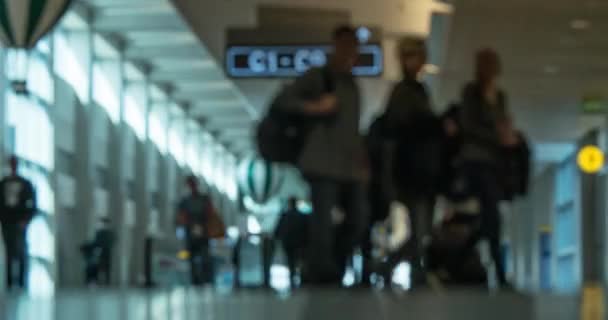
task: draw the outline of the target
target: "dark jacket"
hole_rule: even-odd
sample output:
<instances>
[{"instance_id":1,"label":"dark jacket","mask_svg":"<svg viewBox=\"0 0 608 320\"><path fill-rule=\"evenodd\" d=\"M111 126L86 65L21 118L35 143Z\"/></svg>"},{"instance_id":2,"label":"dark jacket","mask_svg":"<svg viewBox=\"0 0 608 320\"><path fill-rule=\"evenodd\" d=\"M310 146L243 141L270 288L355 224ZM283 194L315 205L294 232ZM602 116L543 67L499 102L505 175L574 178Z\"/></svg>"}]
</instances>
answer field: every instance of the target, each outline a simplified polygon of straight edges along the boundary
<instances>
[{"instance_id":1,"label":"dark jacket","mask_svg":"<svg viewBox=\"0 0 608 320\"><path fill-rule=\"evenodd\" d=\"M499 122L505 120L508 116L508 112L506 95L501 91L498 92L498 99L495 105L488 103L484 97L480 86L475 83L471 83L463 90L461 119L462 127L463 141L462 158L466 161L487 163L495 166L499 158L501 145L498 130L498 126Z\"/></svg>"},{"instance_id":2,"label":"dark jacket","mask_svg":"<svg viewBox=\"0 0 608 320\"><path fill-rule=\"evenodd\" d=\"M33 185L27 180L18 176L10 176L0 180L0 222L9 224L24 223L29 223L35 214L37 209L35 191Z\"/></svg>"},{"instance_id":3,"label":"dark jacket","mask_svg":"<svg viewBox=\"0 0 608 320\"><path fill-rule=\"evenodd\" d=\"M387 134L395 144L393 168L395 183L400 190L410 193L418 193L427 194L436 191L441 168L441 154L443 131L440 119L432 112L429 95L424 85L416 80L407 78L395 86L390 96L384 117Z\"/></svg>"},{"instance_id":4,"label":"dark jacket","mask_svg":"<svg viewBox=\"0 0 608 320\"><path fill-rule=\"evenodd\" d=\"M313 126L308 133L307 140L303 147L297 164L303 173L307 175L344 181L359 181L364 182L368 177L366 157L363 138L359 130L361 107L360 88L351 74L341 74L333 72L327 76L325 70L316 68L309 71L283 90L274 101L276 105L286 111L293 112L303 112L305 103L319 99L324 94L328 93L328 77L331 78L331 92L337 96L338 110L332 121L323 121Z\"/></svg>"}]
</instances>

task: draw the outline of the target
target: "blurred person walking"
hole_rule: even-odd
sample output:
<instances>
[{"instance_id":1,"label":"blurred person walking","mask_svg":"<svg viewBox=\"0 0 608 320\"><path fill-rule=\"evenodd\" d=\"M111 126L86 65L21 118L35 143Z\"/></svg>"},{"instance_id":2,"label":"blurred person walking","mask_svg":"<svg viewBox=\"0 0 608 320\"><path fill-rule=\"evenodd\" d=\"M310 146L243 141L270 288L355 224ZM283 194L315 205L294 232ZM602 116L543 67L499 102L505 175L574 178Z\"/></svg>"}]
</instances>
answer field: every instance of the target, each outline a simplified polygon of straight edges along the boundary
<instances>
[{"instance_id":1,"label":"blurred person walking","mask_svg":"<svg viewBox=\"0 0 608 320\"><path fill-rule=\"evenodd\" d=\"M112 251L115 241L115 234L110 225L110 218L102 218L100 221L100 225L95 234L93 240L83 245L81 249L86 261L86 265L85 280L87 285L100 284L108 286L111 282L111 263ZM101 283L100 275L104 275L103 280Z\"/></svg>"},{"instance_id":2,"label":"blurred person walking","mask_svg":"<svg viewBox=\"0 0 608 320\"><path fill-rule=\"evenodd\" d=\"M409 208L412 230L412 238L401 251L401 257L407 257L412 266L412 287L424 282L423 260L424 240L431 233L435 198L438 191L442 165L441 156L444 131L441 120L436 116L431 108L431 101L425 85L419 80L420 74L427 60L427 50L424 38L408 36L400 40L397 52L404 77L392 90L384 113L380 118L383 134L389 142L385 156L389 158L385 176L392 180L389 184L392 188L389 192L390 201L400 201Z\"/></svg>"},{"instance_id":3,"label":"blurred person walking","mask_svg":"<svg viewBox=\"0 0 608 320\"><path fill-rule=\"evenodd\" d=\"M225 234L225 227L214 207L210 196L200 191L196 176L189 176L186 180L186 184L189 194L182 199L178 207L177 220L177 225L185 228L185 236L187 248L190 254L191 281L193 285L213 284L215 277L213 258L210 251L210 240L223 237Z\"/></svg>"},{"instance_id":4,"label":"blurred person walking","mask_svg":"<svg viewBox=\"0 0 608 320\"><path fill-rule=\"evenodd\" d=\"M303 259L308 237L308 231L309 217L298 210L297 205L297 198L291 197L288 201L287 209L283 212L275 229L275 237L279 242L284 250L290 275L290 285L293 290L297 285L298 268Z\"/></svg>"},{"instance_id":5,"label":"blurred person walking","mask_svg":"<svg viewBox=\"0 0 608 320\"><path fill-rule=\"evenodd\" d=\"M498 280L501 286L508 287L503 259L500 248L501 228L502 224L498 204L502 196L500 174L501 152L504 147L518 146L520 137L512 128L507 103L507 96L499 86L498 79L501 73L501 64L499 56L495 50L489 48L478 51L475 58L475 80L467 85L463 90L461 119L463 143L461 153L461 159L469 189L479 198L481 209L481 225L479 229L470 239L467 244L468 249L475 246L479 240L486 238L489 242L491 254L494 263Z\"/></svg>"},{"instance_id":6,"label":"blurred person walking","mask_svg":"<svg viewBox=\"0 0 608 320\"><path fill-rule=\"evenodd\" d=\"M309 244L304 273L305 281L314 284L324 284L337 285L341 284L347 262L355 247L361 243L367 221L366 184L368 178L367 163L363 139L359 131L361 104L360 90L352 74L352 70L358 58L358 42L355 30L348 25L336 29L333 34L333 54L327 66L322 68L313 68L281 92L273 103L287 112L303 115L309 129L302 149L298 156L297 165L310 185L313 210L310 223ZM338 236L333 225L331 212L337 207L345 212L345 219Z\"/></svg>"},{"instance_id":7,"label":"blurred person walking","mask_svg":"<svg viewBox=\"0 0 608 320\"><path fill-rule=\"evenodd\" d=\"M5 248L6 256L5 262L8 288L10 289L15 285L22 289L26 287L27 261L28 257L26 236L27 232L27 227L37 211L35 190L31 182L24 178L18 175L18 160L16 156L9 157L10 174L0 181L0 221ZM16 270L18 274L17 281L13 278Z\"/></svg>"}]
</instances>

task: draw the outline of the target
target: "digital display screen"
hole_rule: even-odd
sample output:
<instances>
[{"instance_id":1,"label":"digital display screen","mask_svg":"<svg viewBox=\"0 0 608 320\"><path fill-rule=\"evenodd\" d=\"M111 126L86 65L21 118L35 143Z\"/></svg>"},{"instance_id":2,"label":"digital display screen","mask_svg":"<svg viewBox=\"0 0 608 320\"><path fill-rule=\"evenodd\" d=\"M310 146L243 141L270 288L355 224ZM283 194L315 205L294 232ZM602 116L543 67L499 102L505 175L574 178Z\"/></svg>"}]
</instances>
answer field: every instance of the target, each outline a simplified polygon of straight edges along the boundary
<instances>
[{"instance_id":1,"label":"digital display screen","mask_svg":"<svg viewBox=\"0 0 608 320\"><path fill-rule=\"evenodd\" d=\"M226 65L227 73L230 77L241 78L295 77L305 72L312 67L319 67L326 64L331 53L332 47L327 45L309 46L296 45L292 46L229 46L226 52ZM383 70L383 54L382 47L378 44L360 45L358 62L353 69L354 76L371 77L381 76Z\"/></svg>"}]
</instances>

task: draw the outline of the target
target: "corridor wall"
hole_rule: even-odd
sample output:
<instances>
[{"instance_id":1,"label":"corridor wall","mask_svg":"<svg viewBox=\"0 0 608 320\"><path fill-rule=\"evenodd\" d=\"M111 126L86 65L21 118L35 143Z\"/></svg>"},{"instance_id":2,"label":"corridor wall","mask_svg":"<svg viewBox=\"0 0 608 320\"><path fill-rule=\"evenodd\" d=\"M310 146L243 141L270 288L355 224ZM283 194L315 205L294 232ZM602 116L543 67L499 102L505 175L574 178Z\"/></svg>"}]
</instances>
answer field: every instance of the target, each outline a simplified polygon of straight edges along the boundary
<instances>
[{"instance_id":1,"label":"corridor wall","mask_svg":"<svg viewBox=\"0 0 608 320\"><path fill-rule=\"evenodd\" d=\"M185 115L178 104L147 79L146 73L140 70L141 79L132 77L132 66L123 56L120 48L114 47L84 21L83 25L63 22L31 52L28 79L29 97L16 96L7 85L4 67L6 49L0 49L2 64L0 75L0 126L3 130L2 155L16 154L22 161L21 174L32 180L38 192L40 212L33 221L28 234L31 268L29 285L31 294L48 295L57 287L75 287L83 284L83 261L78 247L92 237L101 217L110 217L118 235L118 242L114 283L121 285L139 284L143 266L127 259L138 246L133 246L147 236L172 237L174 209L183 191L183 177L192 172L206 182L225 215L236 215L236 203L234 170L237 160L224 149L197 123L185 132ZM145 224L135 240L131 231L141 223ZM217 153L205 151L223 149L222 160L216 159ZM190 151L187 157L184 146L189 137ZM167 148L169 139L179 148ZM181 112L182 121L175 115Z\"/></svg>"}]
</instances>

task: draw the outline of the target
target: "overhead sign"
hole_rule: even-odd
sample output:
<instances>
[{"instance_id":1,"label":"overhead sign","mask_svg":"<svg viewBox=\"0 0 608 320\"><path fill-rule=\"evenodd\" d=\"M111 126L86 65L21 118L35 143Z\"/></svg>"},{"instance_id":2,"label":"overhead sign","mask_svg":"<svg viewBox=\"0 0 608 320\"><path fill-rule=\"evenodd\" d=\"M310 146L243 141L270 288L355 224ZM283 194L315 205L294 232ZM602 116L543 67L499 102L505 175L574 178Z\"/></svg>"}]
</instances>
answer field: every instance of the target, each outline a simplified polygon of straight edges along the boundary
<instances>
[{"instance_id":1,"label":"overhead sign","mask_svg":"<svg viewBox=\"0 0 608 320\"><path fill-rule=\"evenodd\" d=\"M588 94L583 97L581 107L583 113L590 114L604 114L608 113L608 100L603 95L599 94Z\"/></svg>"},{"instance_id":2,"label":"overhead sign","mask_svg":"<svg viewBox=\"0 0 608 320\"><path fill-rule=\"evenodd\" d=\"M582 148L579 152L577 158L577 162L580 169L584 172L589 174L593 174L599 172L604 166L605 159L604 154L600 148L596 146L591 145L587 145Z\"/></svg>"},{"instance_id":3,"label":"overhead sign","mask_svg":"<svg viewBox=\"0 0 608 320\"><path fill-rule=\"evenodd\" d=\"M229 76L239 78L295 77L305 72L312 67L319 67L326 64L333 47L326 45L309 46L299 45L292 46L232 46L227 49L226 56L226 68ZM380 44L367 44L360 46L358 64L353 68L353 75L367 77L381 76L383 69L383 52Z\"/></svg>"}]
</instances>

